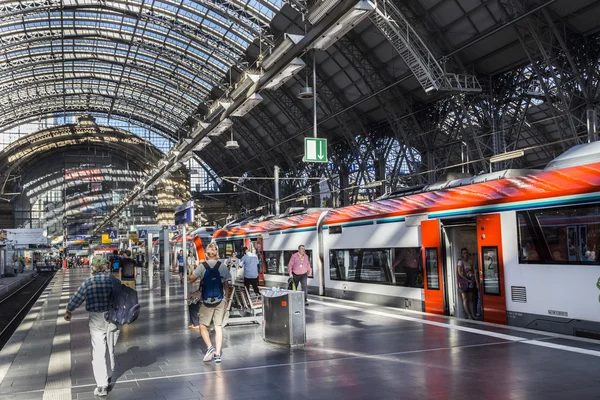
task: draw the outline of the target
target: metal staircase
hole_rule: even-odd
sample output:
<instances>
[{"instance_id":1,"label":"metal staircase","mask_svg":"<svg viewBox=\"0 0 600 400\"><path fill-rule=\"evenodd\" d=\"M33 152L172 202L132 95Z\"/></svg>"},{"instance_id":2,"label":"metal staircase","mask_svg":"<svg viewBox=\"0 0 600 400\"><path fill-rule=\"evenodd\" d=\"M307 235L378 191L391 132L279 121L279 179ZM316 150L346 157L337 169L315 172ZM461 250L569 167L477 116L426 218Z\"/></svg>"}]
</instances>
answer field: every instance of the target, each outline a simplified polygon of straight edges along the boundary
<instances>
[{"instance_id":1,"label":"metal staircase","mask_svg":"<svg viewBox=\"0 0 600 400\"><path fill-rule=\"evenodd\" d=\"M481 92L482 88L475 76L462 74L447 73L438 62L422 40L391 0L377 0L376 11L370 15L371 21L377 26L398 52L415 76L427 94L434 90L469 92Z\"/></svg>"}]
</instances>

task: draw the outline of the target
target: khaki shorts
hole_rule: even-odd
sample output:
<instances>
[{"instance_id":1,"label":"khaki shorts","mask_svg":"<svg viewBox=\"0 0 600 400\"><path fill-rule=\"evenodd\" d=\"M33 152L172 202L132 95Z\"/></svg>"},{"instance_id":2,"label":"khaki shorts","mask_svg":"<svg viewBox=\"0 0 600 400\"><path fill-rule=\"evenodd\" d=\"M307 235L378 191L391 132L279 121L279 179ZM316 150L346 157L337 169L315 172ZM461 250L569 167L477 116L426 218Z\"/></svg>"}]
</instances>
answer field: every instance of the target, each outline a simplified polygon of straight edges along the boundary
<instances>
[{"instance_id":1,"label":"khaki shorts","mask_svg":"<svg viewBox=\"0 0 600 400\"><path fill-rule=\"evenodd\" d=\"M226 302L224 298L217 306L212 307L208 307L202 303L200 306L199 315L199 323L205 326L209 326L212 321L215 326L222 326L226 310Z\"/></svg>"}]
</instances>

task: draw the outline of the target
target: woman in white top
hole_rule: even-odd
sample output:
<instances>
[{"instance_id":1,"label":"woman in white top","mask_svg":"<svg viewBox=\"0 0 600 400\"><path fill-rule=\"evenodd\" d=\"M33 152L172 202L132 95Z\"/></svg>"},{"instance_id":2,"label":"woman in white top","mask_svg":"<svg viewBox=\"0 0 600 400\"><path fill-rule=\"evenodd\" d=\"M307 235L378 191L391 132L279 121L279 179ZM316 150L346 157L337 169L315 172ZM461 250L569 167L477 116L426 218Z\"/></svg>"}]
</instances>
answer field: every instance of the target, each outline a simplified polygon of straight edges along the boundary
<instances>
[{"instance_id":1,"label":"woman in white top","mask_svg":"<svg viewBox=\"0 0 600 400\"><path fill-rule=\"evenodd\" d=\"M197 266L196 258L194 256L192 251L190 251L188 252L187 261L187 265L189 274L190 274L194 271Z\"/></svg>"}]
</instances>

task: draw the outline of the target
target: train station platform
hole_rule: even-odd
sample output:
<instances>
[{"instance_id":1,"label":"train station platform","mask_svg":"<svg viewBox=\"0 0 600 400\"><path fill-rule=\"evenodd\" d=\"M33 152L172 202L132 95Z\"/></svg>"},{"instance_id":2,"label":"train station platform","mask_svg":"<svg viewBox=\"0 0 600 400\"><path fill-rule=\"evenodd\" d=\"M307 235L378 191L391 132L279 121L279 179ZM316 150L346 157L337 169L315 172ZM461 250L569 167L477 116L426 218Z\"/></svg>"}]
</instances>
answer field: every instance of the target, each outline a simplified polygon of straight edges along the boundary
<instances>
[{"instance_id":1,"label":"train station platform","mask_svg":"<svg viewBox=\"0 0 600 400\"><path fill-rule=\"evenodd\" d=\"M600 342L528 330L404 311L360 303L311 296L307 314L307 344L302 348L290 348L269 344L262 340L262 327L255 325L224 328L223 362L219 364L201 362L205 349L198 332L188 328L187 311L182 299L182 286L174 276L170 285L170 298L162 297L160 288L139 290L142 313L136 323L123 328L117 348L117 366L109 399L183 400L192 399L350 399L377 398L402 399L597 399L600 395ZM70 324L63 320L64 309L74 291L89 274L87 268L58 273L0 354L0 399L92 399L95 386L92 371L88 318L83 305L74 314Z\"/></svg>"},{"instance_id":2,"label":"train station platform","mask_svg":"<svg viewBox=\"0 0 600 400\"><path fill-rule=\"evenodd\" d=\"M22 273L20 273L15 276L5 277L0 278L0 300L4 299L22 287L29 282L34 279L37 274L37 270L26 270Z\"/></svg>"}]
</instances>

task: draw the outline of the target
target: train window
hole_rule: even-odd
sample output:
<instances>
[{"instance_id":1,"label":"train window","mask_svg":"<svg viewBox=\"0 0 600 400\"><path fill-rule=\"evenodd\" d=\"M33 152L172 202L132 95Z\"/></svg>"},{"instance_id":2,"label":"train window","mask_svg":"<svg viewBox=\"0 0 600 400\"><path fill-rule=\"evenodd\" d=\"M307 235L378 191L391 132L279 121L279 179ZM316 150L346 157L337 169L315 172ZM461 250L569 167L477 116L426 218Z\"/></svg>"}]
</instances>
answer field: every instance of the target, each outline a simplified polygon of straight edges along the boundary
<instances>
[{"instance_id":1,"label":"train window","mask_svg":"<svg viewBox=\"0 0 600 400\"><path fill-rule=\"evenodd\" d=\"M489 295L501 295L500 288L498 257L498 248L495 246L483 247L481 249L483 260L484 289L484 294Z\"/></svg>"},{"instance_id":2,"label":"train window","mask_svg":"<svg viewBox=\"0 0 600 400\"><path fill-rule=\"evenodd\" d=\"M600 239L596 234L600 227L600 206L596 205L553 208L517 212L517 223L519 238L519 262L539 264L549 263L556 264L577 264L582 265L598 263Z\"/></svg>"},{"instance_id":3,"label":"train window","mask_svg":"<svg viewBox=\"0 0 600 400\"><path fill-rule=\"evenodd\" d=\"M293 250L295 251L284 251L283 253L284 259L283 270L282 275L288 275L287 266L293 254L297 252L297 250ZM312 250L306 249L305 250L306 254L308 255L309 261L311 268L314 268L314 263L312 255ZM314 276L309 274L308 276L312 278Z\"/></svg>"},{"instance_id":4,"label":"train window","mask_svg":"<svg viewBox=\"0 0 600 400\"><path fill-rule=\"evenodd\" d=\"M396 248L392 249L393 258L392 263L393 283L397 286L414 287L423 288L422 260L421 253L421 248L417 247L412 247L410 248Z\"/></svg>"},{"instance_id":5,"label":"train window","mask_svg":"<svg viewBox=\"0 0 600 400\"><path fill-rule=\"evenodd\" d=\"M220 241L216 243L219 249L219 256L222 258L229 258L233 252L236 252L237 258L241 258L243 254L242 253L243 244L242 240L235 240L231 241Z\"/></svg>"},{"instance_id":6,"label":"train window","mask_svg":"<svg viewBox=\"0 0 600 400\"><path fill-rule=\"evenodd\" d=\"M425 251L426 278L427 282L427 290L440 290L440 283L438 267L438 253L437 248L426 248Z\"/></svg>"},{"instance_id":7,"label":"train window","mask_svg":"<svg viewBox=\"0 0 600 400\"><path fill-rule=\"evenodd\" d=\"M391 269L389 258L390 253L389 249L352 249L350 250L334 250L330 251L330 279L335 280L389 284L394 284L394 275Z\"/></svg>"},{"instance_id":8,"label":"train window","mask_svg":"<svg viewBox=\"0 0 600 400\"><path fill-rule=\"evenodd\" d=\"M264 258L266 262L267 266L266 274L273 274L275 275L282 274L285 272L281 269L282 265L281 261L282 253L281 251L264 251Z\"/></svg>"}]
</instances>

